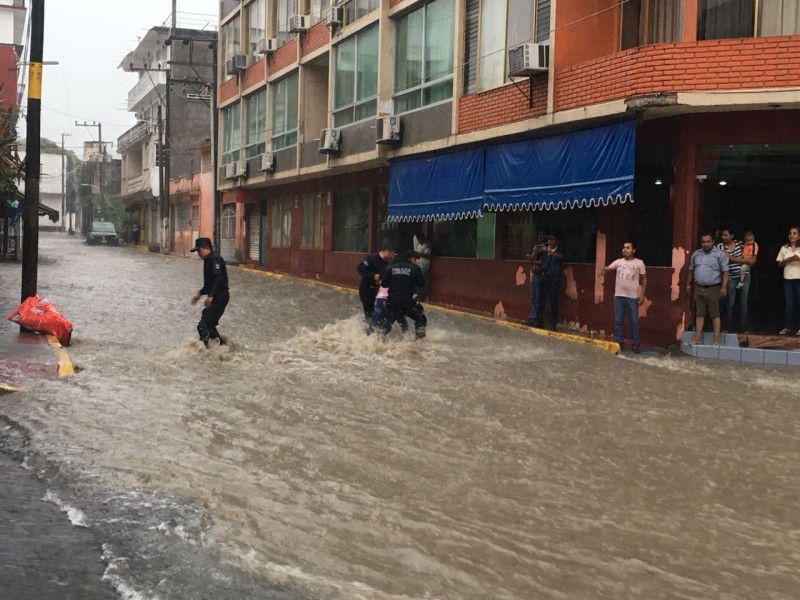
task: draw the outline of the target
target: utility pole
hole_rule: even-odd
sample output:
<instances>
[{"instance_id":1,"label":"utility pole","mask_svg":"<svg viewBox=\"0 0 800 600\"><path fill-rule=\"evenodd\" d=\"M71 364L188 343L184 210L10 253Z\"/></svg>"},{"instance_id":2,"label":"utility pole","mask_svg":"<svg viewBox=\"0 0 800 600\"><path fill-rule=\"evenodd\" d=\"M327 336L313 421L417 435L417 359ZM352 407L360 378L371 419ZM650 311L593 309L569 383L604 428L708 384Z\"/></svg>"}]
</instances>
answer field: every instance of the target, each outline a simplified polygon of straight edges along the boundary
<instances>
[{"instance_id":1,"label":"utility pole","mask_svg":"<svg viewBox=\"0 0 800 600\"><path fill-rule=\"evenodd\" d=\"M166 196L165 189L165 165L168 155L165 146L163 134L162 107L160 102L157 107L157 130L158 144L156 154L156 158L159 176L159 216L163 216L163 208Z\"/></svg>"},{"instance_id":2,"label":"utility pole","mask_svg":"<svg viewBox=\"0 0 800 600\"><path fill-rule=\"evenodd\" d=\"M39 229L38 224L40 176L41 130L41 103L43 60L44 16L44 0L31 0L31 12L30 21L31 33L27 112L25 188L25 200L22 247L21 301L37 294Z\"/></svg>"},{"instance_id":3,"label":"utility pole","mask_svg":"<svg viewBox=\"0 0 800 600\"><path fill-rule=\"evenodd\" d=\"M66 227L65 223L66 207L66 198L65 175L65 137L71 136L71 134L62 132L61 137L62 137L61 152L61 176L62 198L62 208L61 212L62 226L62 232Z\"/></svg>"},{"instance_id":4,"label":"utility pole","mask_svg":"<svg viewBox=\"0 0 800 600\"><path fill-rule=\"evenodd\" d=\"M99 192L102 201L105 201L104 190L104 174L105 152L105 147L102 140L102 124L94 122L90 123L84 121L84 123L79 123L76 119L75 124L76 126L91 127L97 127L98 131L98 141L100 149L99 185ZM88 225L84 220L82 233L88 233L89 229L94 218L94 208L90 199L88 215L89 219Z\"/></svg>"},{"instance_id":5,"label":"utility pole","mask_svg":"<svg viewBox=\"0 0 800 600\"><path fill-rule=\"evenodd\" d=\"M217 86L218 68L217 49L219 45L219 38L217 42L212 44L212 81L210 86L211 92L211 101L210 105L211 115L211 155L213 218L213 228L212 237L214 248L220 249L219 228L219 205L218 178L218 137Z\"/></svg>"}]
</instances>

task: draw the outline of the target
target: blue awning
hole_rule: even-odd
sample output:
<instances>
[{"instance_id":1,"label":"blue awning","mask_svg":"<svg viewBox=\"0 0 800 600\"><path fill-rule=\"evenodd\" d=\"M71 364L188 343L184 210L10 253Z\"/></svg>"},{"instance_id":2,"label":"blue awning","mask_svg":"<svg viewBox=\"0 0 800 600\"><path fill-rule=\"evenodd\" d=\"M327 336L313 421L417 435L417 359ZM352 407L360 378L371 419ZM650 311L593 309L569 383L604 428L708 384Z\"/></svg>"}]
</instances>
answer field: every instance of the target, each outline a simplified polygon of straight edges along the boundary
<instances>
[{"instance_id":1,"label":"blue awning","mask_svg":"<svg viewBox=\"0 0 800 600\"><path fill-rule=\"evenodd\" d=\"M491 211L572 208L612 204L633 200L635 145L635 122L631 120L623 122L565 134L492 146L486 149L485 208Z\"/></svg>"},{"instance_id":2,"label":"blue awning","mask_svg":"<svg viewBox=\"0 0 800 600\"><path fill-rule=\"evenodd\" d=\"M484 200L483 190L484 182L484 149L477 148L423 158L403 159L393 162L390 169L390 181L388 205L388 217L390 221L452 220L474 217L480 215Z\"/></svg>"}]
</instances>

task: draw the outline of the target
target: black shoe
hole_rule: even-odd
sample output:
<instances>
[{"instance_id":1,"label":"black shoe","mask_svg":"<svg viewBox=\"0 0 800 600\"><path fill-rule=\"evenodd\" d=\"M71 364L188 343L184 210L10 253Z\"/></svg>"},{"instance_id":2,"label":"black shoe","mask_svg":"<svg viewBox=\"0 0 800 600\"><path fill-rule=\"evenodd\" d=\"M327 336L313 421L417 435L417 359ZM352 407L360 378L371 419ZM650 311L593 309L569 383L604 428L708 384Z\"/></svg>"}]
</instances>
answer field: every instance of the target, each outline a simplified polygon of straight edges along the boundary
<instances>
[{"instance_id":1,"label":"black shoe","mask_svg":"<svg viewBox=\"0 0 800 600\"><path fill-rule=\"evenodd\" d=\"M635 354L639 354L641 353L641 349L639 345L634 345L633 344L632 349Z\"/></svg>"}]
</instances>

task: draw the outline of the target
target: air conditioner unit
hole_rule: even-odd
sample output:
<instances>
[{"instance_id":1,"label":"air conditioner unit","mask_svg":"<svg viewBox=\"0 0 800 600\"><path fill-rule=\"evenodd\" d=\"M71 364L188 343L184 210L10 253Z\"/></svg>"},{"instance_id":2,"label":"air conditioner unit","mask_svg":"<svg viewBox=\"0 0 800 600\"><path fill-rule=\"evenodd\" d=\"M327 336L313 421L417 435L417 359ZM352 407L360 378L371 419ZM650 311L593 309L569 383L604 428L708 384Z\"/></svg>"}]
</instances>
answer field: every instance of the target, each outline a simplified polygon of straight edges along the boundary
<instances>
[{"instance_id":1,"label":"air conditioner unit","mask_svg":"<svg viewBox=\"0 0 800 600\"><path fill-rule=\"evenodd\" d=\"M290 32L298 33L299 32L304 32L308 30L310 25L309 16L305 15L292 15L289 19L288 23Z\"/></svg>"},{"instance_id":2,"label":"air conditioner unit","mask_svg":"<svg viewBox=\"0 0 800 600\"><path fill-rule=\"evenodd\" d=\"M517 77L528 76L546 72L549 67L549 44L545 43L526 43L508 50L509 77Z\"/></svg>"},{"instance_id":3,"label":"air conditioner unit","mask_svg":"<svg viewBox=\"0 0 800 600\"><path fill-rule=\"evenodd\" d=\"M266 55L275 51L278 45L277 38L262 38L257 43L257 53Z\"/></svg>"},{"instance_id":4,"label":"air conditioner unit","mask_svg":"<svg viewBox=\"0 0 800 600\"><path fill-rule=\"evenodd\" d=\"M399 144L401 140L401 124L400 117L396 116L384 116L378 118L376 122L376 144Z\"/></svg>"},{"instance_id":5,"label":"air conditioner unit","mask_svg":"<svg viewBox=\"0 0 800 600\"><path fill-rule=\"evenodd\" d=\"M248 57L245 55L233 55L226 63L226 75L234 75L241 71L246 69L248 65Z\"/></svg>"},{"instance_id":6,"label":"air conditioner unit","mask_svg":"<svg viewBox=\"0 0 800 600\"><path fill-rule=\"evenodd\" d=\"M260 171L265 172L273 172L275 169L275 160L274 155L268 151L261 155Z\"/></svg>"},{"instance_id":7,"label":"air conditioner unit","mask_svg":"<svg viewBox=\"0 0 800 600\"><path fill-rule=\"evenodd\" d=\"M247 161L237 161L235 164L236 177L247 177Z\"/></svg>"},{"instance_id":8,"label":"air conditioner unit","mask_svg":"<svg viewBox=\"0 0 800 600\"><path fill-rule=\"evenodd\" d=\"M319 147L319 152L323 154L333 154L339 152L341 140L341 132L337 129L323 129L320 134Z\"/></svg>"},{"instance_id":9,"label":"air conditioner unit","mask_svg":"<svg viewBox=\"0 0 800 600\"><path fill-rule=\"evenodd\" d=\"M237 179L237 164L235 163L225 164L223 168L224 170L224 179L228 180Z\"/></svg>"},{"instance_id":10,"label":"air conditioner unit","mask_svg":"<svg viewBox=\"0 0 800 600\"><path fill-rule=\"evenodd\" d=\"M343 8L340 6L332 6L326 9L325 15L325 19L327 26L332 27L341 27L343 24Z\"/></svg>"}]
</instances>

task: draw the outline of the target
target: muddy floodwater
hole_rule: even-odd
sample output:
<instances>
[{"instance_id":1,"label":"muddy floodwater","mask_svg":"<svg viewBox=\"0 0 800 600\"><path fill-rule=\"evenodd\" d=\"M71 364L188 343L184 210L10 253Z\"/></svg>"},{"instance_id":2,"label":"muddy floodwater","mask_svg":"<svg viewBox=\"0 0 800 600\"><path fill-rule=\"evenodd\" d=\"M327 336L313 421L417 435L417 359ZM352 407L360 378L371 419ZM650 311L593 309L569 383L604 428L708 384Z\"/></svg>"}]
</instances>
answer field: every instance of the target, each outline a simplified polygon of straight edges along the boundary
<instances>
[{"instance_id":1,"label":"muddy floodwater","mask_svg":"<svg viewBox=\"0 0 800 600\"><path fill-rule=\"evenodd\" d=\"M231 303L219 326L230 345L206 350L194 339L199 310L188 302L201 284L201 261L149 254L129 248L91 247L63 234L41 234L39 288L76 326L70 354L79 371L74 377L33 382L25 392L0 397L0 412L31 436L24 465L47 483L48 500L101 541L106 579L123 599L433 600L632 599L797 599L800 595L800 371L711 363L670 356L619 356L429 307L428 337L419 343L393 332L386 343L363 336L357 294L230 267ZM0 297L7 315L18 301L19 267L2 263Z\"/></svg>"}]
</instances>

